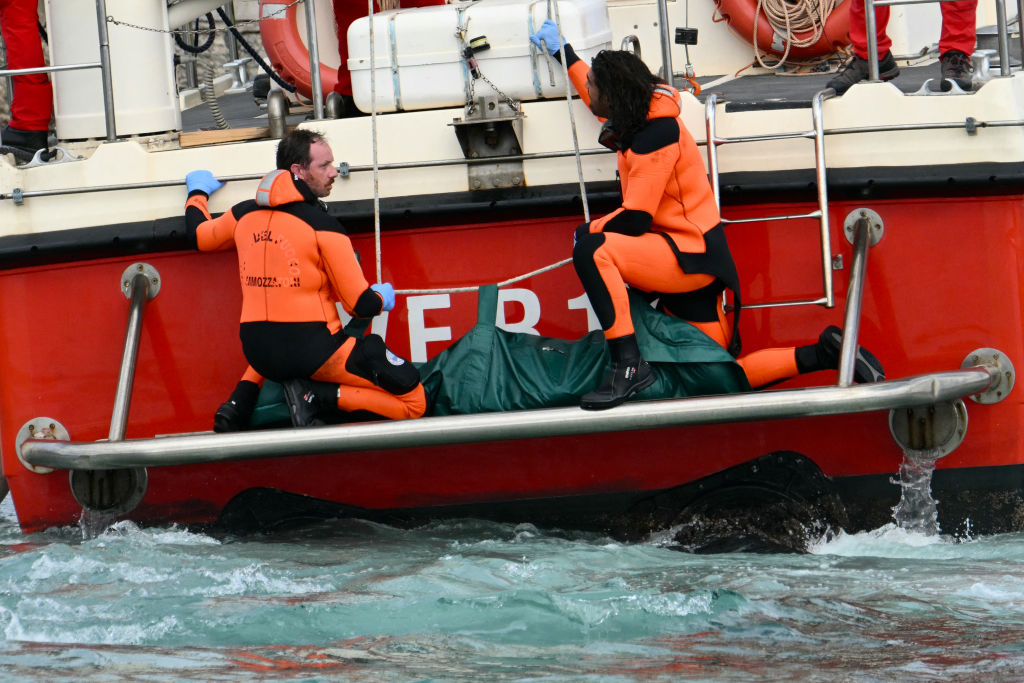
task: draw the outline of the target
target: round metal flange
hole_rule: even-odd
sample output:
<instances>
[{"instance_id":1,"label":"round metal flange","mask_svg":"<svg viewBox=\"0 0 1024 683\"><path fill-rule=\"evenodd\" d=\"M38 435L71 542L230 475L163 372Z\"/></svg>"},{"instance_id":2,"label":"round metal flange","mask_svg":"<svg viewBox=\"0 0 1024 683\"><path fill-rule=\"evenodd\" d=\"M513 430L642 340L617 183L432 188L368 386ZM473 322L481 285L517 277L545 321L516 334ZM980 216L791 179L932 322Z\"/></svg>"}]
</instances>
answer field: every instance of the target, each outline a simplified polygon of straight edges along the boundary
<instances>
[{"instance_id":1,"label":"round metal flange","mask_svg":"<svg viewBox=\"0 0 1024 683\"><path fill-rule=\"evenodd\" d=\"M864 208L859 208L850 212L845 219L843 228L845 236L850 244L854 244L855 240L855 230L857 221L862 218L868 221L868 230L869 246L875 246L882 238L884 231L884 225L882 220L878 213L870 209Z\"/></svg>"},{"instance_id":2,"label":"round metal flange","mask_svg":"<svg viewBox=\"0 0 1024 683\"><path fill-rule=\"evenodd\" d=\"M152 266L146 263L135 263L126 268L121 277L120 282L122 291L126 298L131 299L132 295L132 283L136 274L143 274L148 280L148 294L147 299L151 300L159 293L161 282L158 271Z\"/></svg>"},{"instance_id":3,"label":"round metal flange","mask_svg":"<svg viewBox=\"0 0 1024 683\"><path fill-rule=\"evenodd\" d=\"M69 477L71 491L75 499L83 508L109 515L119 516L131 512L144 497L149 482L146 468L132 468L111 470L70 470Z\"/></svg>"},{"instance_id":4,"label":"round metal flange","mask_svg":"<svg viewBox=\"0 0 1024 683\"><path fill-rule=\"evenodd\" d=\"M70 436L66 428L56 420L46 417L37 417L25 423L16 434L15 447L16 454L20 462L29 470L38 474L45 474L53 472L53 468L33 465L24 459L20 447L29 439L50 439L66 441L70 441Z\"/></svg>"},{"instance_id":5,"label":"round metal flange","mask_svg":"<svg viewBox=\"0 0 1024 683\"><path fill-rule=\"evenodd\" d=\"M987 389L975 395L971 395L970 399L980 404L992 404L1001 401L1009 394L1013 387L1015 379L1014 367L1007 355L996 349L990 348L981 348L969 353L962 364L962 368L985 366L993 375L993 382Z\"/></svg>"},{"instance_id":6,"label":"round metal flange","mask_svg":"<svg viewBox=\"0 0 1024 683\"><path fill-rule=\"evenodd\" d=\"M904 451L917 457L936 459L946 456L958 447L965 437L968 423L968 419L965 402L959 399L923 406L892 409L889 414L889 425L891 434Z\"/></svg>"}]
</instances>

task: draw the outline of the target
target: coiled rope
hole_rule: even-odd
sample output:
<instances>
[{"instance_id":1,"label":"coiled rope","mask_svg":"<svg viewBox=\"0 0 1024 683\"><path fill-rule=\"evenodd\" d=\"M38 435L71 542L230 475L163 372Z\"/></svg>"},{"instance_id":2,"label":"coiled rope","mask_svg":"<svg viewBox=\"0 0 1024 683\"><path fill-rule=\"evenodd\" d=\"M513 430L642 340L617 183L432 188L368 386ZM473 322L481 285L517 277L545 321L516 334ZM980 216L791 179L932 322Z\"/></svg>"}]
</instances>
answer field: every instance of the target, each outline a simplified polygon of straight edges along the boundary
<instances>
[{"instance_id":1,"label":"coiled rope","mask_svg":"<svg viewBox=\"0 0 1024 683\"><path fill-rule=\"evenodd\" d=\"M823 33L826 22L836 5L835 0L758 0L754 18L752 42L756 59L762 67L773 69L780 67L786 60L792 47L806 47L815 44ZM785 51L776 64L770 65L764 63L757 41L758 25L762 12L775 32L785 40ZM807 37L797 37L803 34Z\"/></svg>"}]
</instances>

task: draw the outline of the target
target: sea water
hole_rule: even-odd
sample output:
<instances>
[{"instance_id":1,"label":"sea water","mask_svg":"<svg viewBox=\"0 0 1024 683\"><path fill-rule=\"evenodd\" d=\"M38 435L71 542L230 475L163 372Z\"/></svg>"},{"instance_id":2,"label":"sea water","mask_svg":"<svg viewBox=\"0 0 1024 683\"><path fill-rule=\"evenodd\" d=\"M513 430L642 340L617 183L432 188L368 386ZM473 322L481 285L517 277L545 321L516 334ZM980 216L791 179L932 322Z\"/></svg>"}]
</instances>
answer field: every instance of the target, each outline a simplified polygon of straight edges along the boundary
<instances>
[{"instance_id":1,"label":"sea water","mask_svg":"<svg viewBox=\"0 0 1024 683\"><path fill-rule=\"evenodd\" d=\"M86 541L77 527L24 536L18 529L9 497L0 508L0 681L156 681L333 681L1010 681L1024 680L1024 534L959 539L904 530L894 525L816 543L809 554L745 554L693 555L668 548L656 537L645 543L623 544L602 536L470 520L439 522L409 531L361 521L339 521L278 537L242 538L214 537L178 528L142 528L123 522Z\"/></svg>"}]
</instances>

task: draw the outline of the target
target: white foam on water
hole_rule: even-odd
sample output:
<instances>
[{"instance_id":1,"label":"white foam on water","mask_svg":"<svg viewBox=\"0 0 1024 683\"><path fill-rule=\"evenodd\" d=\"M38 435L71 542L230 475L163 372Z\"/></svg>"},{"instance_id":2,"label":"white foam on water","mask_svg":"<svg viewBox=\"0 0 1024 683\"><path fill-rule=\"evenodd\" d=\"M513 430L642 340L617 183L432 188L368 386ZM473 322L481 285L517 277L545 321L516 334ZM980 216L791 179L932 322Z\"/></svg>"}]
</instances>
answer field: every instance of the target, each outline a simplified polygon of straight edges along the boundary
<instances>
[{"instance_id":1,"label":"white foam on water","mask_svg":"<svg viewBox=\"0 0 1024 683\"><path fill-rule=\"evenodd\" d=\"M910 558L925 557L938 559L959 557L963 554L955 550L959 542L947 536L927 534L902 528L892 524L888 524L875 530L850 534L842 531L832 539L825 539L809 544L808 552L815 555L832 555L850 557Z\"/></svg>"}]
</instances>

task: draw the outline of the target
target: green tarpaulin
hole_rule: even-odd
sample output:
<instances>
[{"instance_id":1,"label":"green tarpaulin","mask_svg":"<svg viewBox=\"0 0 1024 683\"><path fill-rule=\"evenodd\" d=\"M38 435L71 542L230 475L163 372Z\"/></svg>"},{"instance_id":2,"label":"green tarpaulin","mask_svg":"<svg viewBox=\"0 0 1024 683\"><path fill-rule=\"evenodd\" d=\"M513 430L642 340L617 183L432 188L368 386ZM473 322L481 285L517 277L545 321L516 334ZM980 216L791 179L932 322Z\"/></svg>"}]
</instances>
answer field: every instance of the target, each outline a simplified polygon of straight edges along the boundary
<instances>
[{"instance_id":1,"label":"green tarpaulin","mask_svg":"<svg viewBox=\"0 0 1024 683\"><path fill-rule=\"evenodd\" d=\"M454 344L420 367L423 384L432 399L432 415L466 414L578 405L580 396L597 387L611 361L602 332L595 331L573 341L505 331L495 326L498 291L494 285L479 288L478 323ZM658 380L633 400L660 399L750 391L743 371L720 345L686 322L655 311L641 296L630 292L630 307L637 338L643 357L650 362ZM268 381L261 392L253 426L268 426L274 422L288 423L288 414L279 385Z\"/></svg>"}]
</instances>

